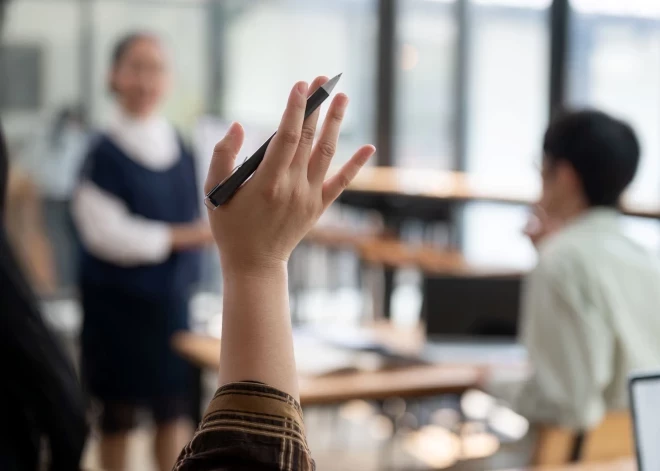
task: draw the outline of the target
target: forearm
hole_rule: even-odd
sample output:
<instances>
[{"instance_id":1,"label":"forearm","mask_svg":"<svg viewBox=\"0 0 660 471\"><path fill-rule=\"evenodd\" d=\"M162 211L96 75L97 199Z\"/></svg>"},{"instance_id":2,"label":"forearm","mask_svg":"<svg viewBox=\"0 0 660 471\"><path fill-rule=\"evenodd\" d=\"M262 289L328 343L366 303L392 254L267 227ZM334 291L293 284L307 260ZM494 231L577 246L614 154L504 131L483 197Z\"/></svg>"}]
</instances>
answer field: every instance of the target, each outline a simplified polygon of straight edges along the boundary
<instances>
[{"instance_id":1,"label":"forearm","mask_svg":"<svg viewBox=\"0 0 660 471\"><path fill-rule=\"evenodd\" d=\"M88 251L101 259L120 266L133 266L162 263L171 255L171 238L168 223L147 219L130 213L125 202L118 197L99 188L92 183L84 182L74 198L72 210L74 219L83 243Z\"/></svg>"},{"instance_id":2,"label":"forearm","mask_svg":"<svg viewBox=\"0 0 660 471\"><path fill-rule=\"evenodd\" d=\"M262 382L289 394L299 400L298 383L294 355L289 307L286 263L282 262L248 274L240 269L224 271L224 300L221 356L219 376L221 385L246 380Z\"/></svg>"},{"instance_id":3,"label":"forearm","mask_svg":"<svg viewBox=\"0 0 660 471\"><path fill-rule=\"evenodd\" d=\"M212 236L209 229L204 226L200 223L192 223L188 224L178 224L170 226L171 251L181 251L195 249L208 245L212 240Z\"/></svg>"}]
</instances>

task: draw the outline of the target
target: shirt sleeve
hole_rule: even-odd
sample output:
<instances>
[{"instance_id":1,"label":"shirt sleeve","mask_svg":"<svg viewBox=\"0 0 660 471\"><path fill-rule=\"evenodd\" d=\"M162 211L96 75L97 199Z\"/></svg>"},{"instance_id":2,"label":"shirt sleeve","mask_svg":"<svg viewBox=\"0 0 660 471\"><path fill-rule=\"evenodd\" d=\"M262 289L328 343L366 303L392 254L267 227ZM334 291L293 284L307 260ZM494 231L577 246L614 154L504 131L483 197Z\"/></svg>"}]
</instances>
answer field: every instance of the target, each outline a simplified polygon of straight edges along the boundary
<instances>
[{"instance_id":1,"label":"shirt sleeve","mask_svg":"<svg viewBox=\"0 0 660 471\"><path fill-rule=\"evenodd\" d=\"M316 469L307 445L301 409L299 405L291 396L261 383L243 382L226 385L218 389L207 410L202 422L190 443L184 448L173 471L207 471L221 469L234 471L243 470L312 471Z\"/></svg>"},{"instance_id":2,"label":"shirt sleeve","mask_svg":"<svg viewBox=\"0 0 660 471\"><path fill-rule=\"evenodd\" d=\"M601 421L606 411L604 392L611 380L613 373L614 339L603 313L593 299L594 290L585 288L586 276L574 267L541 261L528 278L523 298L522 341L527 349L534 372L528 381L523 384L514 402L514 408L533 422L551 423L575 429L589 429Z\"/></svg>"},{"instance_id":3,"label":"shirt sleeve","mask_svg":"<svg viewBox=\"0 0 660 471\"><path fill-rule=\"evenodd\" d=\"M103 190L90 181L83 181L74 198L72 212L83 243L90 252L101 259L122 266L131 266L161 263L171 254L171 234L167 224L150 220L131 214L123 201L115 196Z\"/></svg>"}]
</instances>

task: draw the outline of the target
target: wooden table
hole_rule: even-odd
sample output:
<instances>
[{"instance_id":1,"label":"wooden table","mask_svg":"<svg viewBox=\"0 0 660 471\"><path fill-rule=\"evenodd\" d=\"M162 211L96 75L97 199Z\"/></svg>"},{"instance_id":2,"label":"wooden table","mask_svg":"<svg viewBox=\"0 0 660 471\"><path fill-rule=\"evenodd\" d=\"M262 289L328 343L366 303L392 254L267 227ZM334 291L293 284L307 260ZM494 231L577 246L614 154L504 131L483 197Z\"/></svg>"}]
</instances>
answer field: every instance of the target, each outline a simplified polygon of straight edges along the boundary
<instances>
[{"instance_id":1,"label":"wooden table","mask_svg":"<svg viewBox=\"0 0 660 471\"><path fill-rule=\"evenodd\" d=\"M635 460L622 460L608 463L590 464L583 464L569 465L557 467L530 468L526 470L514 470L517 471L637 471Z\"/></svg>"},{"instance_id":2,"label":"wooden table","mask_svg":"<svg viewBox=\"0 0 660 471\"><path fill-rule=\"evenodd\" d=\"M526 205L536 203L540 193L540 187L532 181L510 181L500 178L461 172L424 169L406 169L394 167L370 167L362 170L345 191L340 201L348 202L357 195L395 197L401 202L404 197L410 202L490 202ZM641 203L624 197L623 213L633 216L660 219L660 204Z\"/></svg>"},{"instance_id":3,"label":"wooden table","mask_svg":"<svg viewBox=\"0 0 660 471\"><path fill-rule=\"evenodd\" d=\"M407 169L392 167L369 167L362 170L343 193L338 201L345 205L377 211L382 216L386 230L390 235L398 236L403 222L407 220L416 220L426 222L445 223L450 244L454 248L460 247L460 237L461 229L459 224L462 205L472 202L490 202L529 206L538 200L540 189L533 179L512 182L502 178L457 172L426 169ZM623 212L632 216L660 219L660 204L644 204L624 199ZM391 310L391 298L394 287L394 268L384 266L384 287L381 301L385 318L389 319Z\"/></svg>"},{"instance_id":4,"label":"wooden table","mask_svg":"<svg viewBox=\"0 0 660 471\"><path fill-rule=\"evenodd\" d=\"M440 364L412 366L378 371L362 371L344 372L314 377L300 377L301 404L305 406L316 405L335 404L354 399L380 400L390 397L401 397L405 398L424 397L452 393L461 393L469 389L478 387L486 373L483 368L472 365L459 365ZM172 343L175 350L181 355L199 368L217 370L219 366L220 352L220 340L212 337L186 332L180 332L174 336ZM420 347L404 335L391 341L399 345L398 350L403 353L411 353Z\"/></svg>"}]
</instances>

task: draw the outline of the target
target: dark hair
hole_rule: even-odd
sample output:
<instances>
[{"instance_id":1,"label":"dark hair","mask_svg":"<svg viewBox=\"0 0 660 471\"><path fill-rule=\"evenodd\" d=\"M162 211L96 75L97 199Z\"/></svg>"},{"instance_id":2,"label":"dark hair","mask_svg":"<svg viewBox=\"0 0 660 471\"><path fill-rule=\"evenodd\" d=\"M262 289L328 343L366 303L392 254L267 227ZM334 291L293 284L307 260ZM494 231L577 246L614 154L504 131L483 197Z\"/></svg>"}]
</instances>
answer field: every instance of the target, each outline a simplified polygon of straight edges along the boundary
<instances>
[{"instance_id":1,"label":"dark hair","mask_svg":"<svg viewBox=\"0 0 660 471\"><path fill-rule=\"evenodd\" d=\"M137 42L144 39L154 39L157 37L151 33L143 32L132 32L119 39L115 44L112 51L111 62L112 68L116 68L121 62L125 56L130 50L133 45ZM110 91L116 92L116 86L111 81L109 85Z\"/></svg>"},{"instance_id":2,"label":"dark hair","mask_svg":"<svg viewBox=\"0 0 660 471\"><path fill-rule=\"evenodd\" d=\"M593 110L582 110L563 113L553 120L545 134L543 146L546 160L551 164L558 161L565 161L571 164L580 178L587 201L590 206L616 206L622 193L634 178L640 158L640 146L634 131L631 126L602 112Z\"/></svg>"},{"instance_id":3,"label":"dark hair","mask_svg":"<svg viewBox=\"0 0 660 471\"><path fill-rule=\"evenodd\" d=\"M0 126L0 208L0 366L6 379L0 391L0 441L0 461L12 463L11 469L37 469L42 453L42 439L48 444L50 469L78 469L87 433L84 397L72 366L40 315L37 301L24 276L11 249L3 221L8 177L8 161L6 149L2 142L2 131Z\"/></svg>"}]
</instances>

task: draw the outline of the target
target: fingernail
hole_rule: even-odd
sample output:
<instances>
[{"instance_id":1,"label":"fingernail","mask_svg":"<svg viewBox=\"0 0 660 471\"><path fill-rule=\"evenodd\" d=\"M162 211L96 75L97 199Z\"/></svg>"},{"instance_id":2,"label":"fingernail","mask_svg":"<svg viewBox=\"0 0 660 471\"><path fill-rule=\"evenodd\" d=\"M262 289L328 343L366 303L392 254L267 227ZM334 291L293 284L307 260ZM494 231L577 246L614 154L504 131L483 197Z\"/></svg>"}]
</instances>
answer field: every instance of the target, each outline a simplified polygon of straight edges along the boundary
<instances>
[{"instance_id":1,"label":"fingernail","mask_svg":"<svg viewBox=\"0 0 660 471\"><path fill-rule=\"evenodd\" d=\"M306 97L308 89L308 84L305 82L299 82L297 85L297 91L302 95Z\"/></svg>"}]
</instances>

